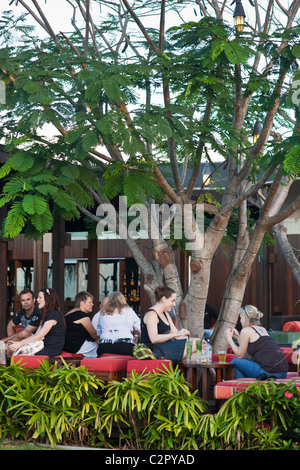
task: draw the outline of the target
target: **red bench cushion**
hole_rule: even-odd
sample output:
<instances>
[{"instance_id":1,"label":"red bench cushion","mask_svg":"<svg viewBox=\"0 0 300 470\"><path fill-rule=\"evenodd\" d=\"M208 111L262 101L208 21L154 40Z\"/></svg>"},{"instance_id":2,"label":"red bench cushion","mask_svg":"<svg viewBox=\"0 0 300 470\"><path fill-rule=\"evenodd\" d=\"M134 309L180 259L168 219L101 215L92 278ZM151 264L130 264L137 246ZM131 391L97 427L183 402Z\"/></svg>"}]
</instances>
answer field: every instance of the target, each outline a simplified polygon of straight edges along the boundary
<instances>
[{"instance_id":1,"label":"red bench cushion","mask_svg":"<svg viewBox=\"0 0 300 470\"><path fill-rule=\"evenodd\" d=\"M15 365L17 363L20 361L19 365L22 367L27 368L39 368L43 361L45 360L49 360L49 356L39 355L15 355L17 356L12 356L12 359Z\"/></svg>"},{"instance_id":2,"label":"red bench cushion","mask_svg":"<svg viewBox=\"0 0 300 470\"><path fill-rule=\"evenodd\" d=\"M135 359L127 362L127 373L131 373L134 369L137 373L141 373L143 372L147 373L150 372L154 372L165 371L165 366L164 368L163 364L168 367L173 362L169 360L153 359L152 361L151 359L147 360L137 360Z\"/></svg>"},{"instance_id":3,"label":"red bench cushion","mask_svg":"<svg viewBox=\"0 0 300 470\"><path fill-rule=\"evenodd\" d=\"M136 358L134 356L128 355L113 354L109 353L104 353L98 358L117 358L129 360L135 360Z\"/></svg>"},{"instance_id":4,"label":"red bench cushion","mask_svg":"<svg viewBox=\"0 0 300 470\"><path fill-rule=\"evenodd\" d=\"M288 363L291 364L297 364L298 362L299 350L295 350L295 351L290 347L281 347L281 349L283 352Z\"/></svg>"},{"instance_id":5,"label":"red bench cushion","mask_svg":"<svg viewBox=\"0 0 300 470\"><path fill-rule=\"evenodd\" d=\"M109 357L90 358L82 359L80 363L81 365L86 367L96 372L105 372L126 371L127 364L130 359L126 356L107 356Z\"/></svg>"},{"instance_id":6,"label":"red bench cushion","mask_svg":"<svg viewBox=\"0 0 300 470\"><path fill-rule=\"evenodd\" d=\"M220 400L225 400L229 398L235 394L241 391L246 390L249 385L258 381L254 378L242 378L240 379L236 379L225 381L220 382L215 385L214 391L215 399ZM295 384L300 390L300 378L297 374L297 372L288 372L287 377L283 379L278 379L274 380L274 383L287 383L295 379Z\"/></svg>"},{"instance_id":7,"label":"red bench cushion","mask_svg":"<svg viewBox=\"0 0 300 470\"><path fill-rule=\"evenodd\" d=\"M289 331L296 332L300 331L300 321L289 321L284 324L282 328L282 331Z\"/></svg>"},{"instance_id":8,"label":"red bench cushion","mask_svg":"<svg viewBox=\"0 0 300 470\"><path fill-rule=\"evenodd\" d=\"M77 359L82 358L83 360L84 356L83 354L72 353L66 352L68 351L63 351L61 355L55 356L56 357L62 357L75 358L79 358Z\"/></svg>"}]
</instances>

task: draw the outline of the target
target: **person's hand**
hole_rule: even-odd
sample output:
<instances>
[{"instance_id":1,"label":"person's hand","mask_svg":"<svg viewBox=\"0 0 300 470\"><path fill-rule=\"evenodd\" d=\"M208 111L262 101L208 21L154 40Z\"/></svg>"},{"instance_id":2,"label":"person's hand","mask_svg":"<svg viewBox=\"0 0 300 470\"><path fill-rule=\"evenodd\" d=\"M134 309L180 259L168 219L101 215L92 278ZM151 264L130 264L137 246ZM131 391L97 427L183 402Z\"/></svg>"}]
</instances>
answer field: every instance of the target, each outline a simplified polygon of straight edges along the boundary
<instances>
[{"instance_id":1,"label":"person's hand","mask_svg":"<svg viewBox=\"0 0 300 470\"><path fill-rule=\"evenodd\" d=\"M189 337L190 333L189 330L183 328L183 329L180 330L172 334L174 334L174 339L185 339L188 335Z\"/></svg>"},{"instance_id":2,"label":"person's hand","mask_svg":"<svg viewBox=\"0 0 300 470\"><path fill-rule=\"evenodd\" d=\"M189 330L182 328L184 329L181 329L178 333L178 335L183 336L190 336L190 334Z\"/></svg>"},{"instance_id":3,"label":"person's hand","mask_svg":"<svg viewBox=\"0 0 300 470\"><path fill-rule=\"evenodd\" d=\"M227 329L226 330L226 338L229 343L230 339L231 341L234 333L234 329L235 328L231 327Z\"/></svg>"},{"instance_id":4,"label":"person's hand","mask_svg":"<svg viewBox=\"0 0 300 470\"><path fill-rule=\"evenodd\" d=\"M239 334L238 329L237 331L234 327L233 330L233 335L232 336L237 339L239 338Z\"/></svg>"},{"instance_id":5,"label":"person's hand","mask_svg":"<svg viewBox=\"0 0 300 470\"><path fill-rule=\"evenodd\" d=\"M16 342L10 342L8 345L8 349L12 350L10 351L15 351L21 347L22 346L22 342L18 342L18 341Z\"/></svg>"}]
</instances>

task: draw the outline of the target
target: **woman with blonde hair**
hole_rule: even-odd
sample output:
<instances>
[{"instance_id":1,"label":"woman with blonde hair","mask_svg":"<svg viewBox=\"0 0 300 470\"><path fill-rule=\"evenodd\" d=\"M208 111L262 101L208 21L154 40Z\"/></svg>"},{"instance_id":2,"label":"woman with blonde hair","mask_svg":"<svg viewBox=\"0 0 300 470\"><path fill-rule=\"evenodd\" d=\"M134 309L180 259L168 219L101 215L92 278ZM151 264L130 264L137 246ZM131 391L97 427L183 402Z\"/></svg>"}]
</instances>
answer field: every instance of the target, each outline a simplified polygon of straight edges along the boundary
<instances>
[{"instance_id":1,"label":"woman with blonde hair","mask_svg":"<svg viewBox=\"0 0 300 470\"><path fill-rule=\"evenodd\" d=\"M235 328L231 327L226 330L226 337L229 344L237 358L233 359L235 378L251 377L255 378L266 379L270 377L282 378L286 377L289 367L282 351L279 346L269 335L266 329L260 325L260 319L264 316L255 306L248 305L240 309L240 320L243 328L239 334ZM237 340L237 344L233 341L233 337Z\"/></svg>"},{"instance_id":2,"label":"woman with blonde hair","mask_svg":"<svg viewBox=\"0 0 300 470\"><path fill-rule=\"evenodd\" d=\"M108 353L126 355L132 355L135 343L134 338L134 334L140 335L140 320L134 311L127 303L125 298L121 292L113 292L109 297L108 301L101 309L98 322L97 329L100 335L98 350L98 357L104 353Z\"/></svg>"}]
</instances>

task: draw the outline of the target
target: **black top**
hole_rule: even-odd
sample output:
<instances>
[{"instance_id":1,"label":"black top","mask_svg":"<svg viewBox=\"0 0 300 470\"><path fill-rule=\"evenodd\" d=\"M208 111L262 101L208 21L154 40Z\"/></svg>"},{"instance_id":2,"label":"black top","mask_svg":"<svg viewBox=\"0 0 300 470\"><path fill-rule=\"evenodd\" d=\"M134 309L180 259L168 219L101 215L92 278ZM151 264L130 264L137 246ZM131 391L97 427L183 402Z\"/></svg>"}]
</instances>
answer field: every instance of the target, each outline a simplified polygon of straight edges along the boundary
<instances>
[{"instance_id":1,"label":"black top","mask_svg":"<svg viewBox=\"0 0 300 470\"><path fill-rule=\"evenodd\" d=\"M289 370L289 366L286 360L283 352L277 343L268 335L262 335L253 327L252 327L259 336L257 340L251 343L249 343L247 351L254 361L263 368L266 372L271 373L287 372Z\"/></svg>"},{"instance_id":2,"label":"black top","mask_svg":"<svg viewBox=\"0 0 300 470\"><path fill-rule=\"evenodd\" d=\"M34 306L34 309L32 313L29 317L27 317L25 309L23 308L13 316L12 321L14 325L18 325L21 323L24 330L28 325L30 326L38 328L40 324L41 318L41 314L38 308Z\"/></svg>"},{"instance_id":3,"label":"black top","mask_svg":"<svg viewBox=\"0 0 300 470\"><path fill-rule=\"evenodd\" d=\"M52 310L54 311L49 312L45 319L45 323L50 320L55 320L56 322L49 331L44 338L44 348L36 354L41 355L46 355L52 357L62 354L65 338L65 327L62 315L56 310Z\"/></svg>"},{"instance_id":4,"label":"black top","mask_svg":"<svg viewBox=\"0 0 300 470\"><path fill-rule=\"evenodd\" d=\"M141 343L147 344L151 343L148 333L146 324L144 322L144 317L146 313L152 310L156 312L159 321L157 327L158 334L166 334L170 332L170 327L168 319L166 314L163 311L166 320L168 324L162 321L160 317L155 310L150 308L150 309L146 310L141 321Z\"/></svg>"},{"instance_id":5,"label":"black top","mask_svg":"<svg viewBox=\"0 0 300 470\"><path fill-rule=\"evenodd\" d=\"M86 317L90 318L88 314L79 310L68 314L65 316L66 326L65 342L64 346L64 350L71 353L77 353L80 349L83 344L86 340L94 342L95 340L88 332L84 326L80 323L76 323L74 322Z\"/></svg>"},{"instance_id":6,"label":"black top","mask_svg":"<svg viewBox=\"0 0 300 470\"><path fill-rule=\"evenodd\" d=\"M205 307L204 320L204 329L210 329L213 325L213 319L216 320L217 320L219 314L218 310L208 304L207 303Z\"/></svg>"}]
</instances>

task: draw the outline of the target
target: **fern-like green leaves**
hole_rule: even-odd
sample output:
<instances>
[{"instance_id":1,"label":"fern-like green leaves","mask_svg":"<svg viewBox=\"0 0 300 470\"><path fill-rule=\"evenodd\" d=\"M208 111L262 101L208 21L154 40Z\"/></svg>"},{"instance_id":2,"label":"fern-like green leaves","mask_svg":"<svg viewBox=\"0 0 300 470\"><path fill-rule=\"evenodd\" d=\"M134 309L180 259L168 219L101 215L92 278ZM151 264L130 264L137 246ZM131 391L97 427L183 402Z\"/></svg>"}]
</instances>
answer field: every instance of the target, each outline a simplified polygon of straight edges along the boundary
<instances>
[{"instance_id":1,"label":"fern-like green leaves","mask_svg":"<svg viewBox=\"0 0 300 470\"><path fill-rule=\"evenodd\" d=\"M296 59L299 55L299 27L294 25L287 31L276 31L256 37L251 31L241 35L233 34L232 25L209 16L171 28L165 34L164 53L150 51L143 37L133 34L131 53L121 53L114 36L119 37L118 16L111 16L94 27L97 33L86 54L83 36L77 30L67 36L59 36L56 44L51 37L41 39L22 17L17 19L6 13L1 20L0 37L0 79L6 84L6 103L0 106L3 118L0 128L0 140L5 142L10 159L0 167L1 188L0 207L6 205L9 213L3 227L4 235L12 237L21 232L36 237L51 229L53 213L59 214L67 220L78 218L82 208L94 211L101 198L110 201L118 196L126 196L129 206L138 203L143 204L150 199L161 202L164 194L163 178L157 180L153 168L159 165L170 166L171 150L174 169L180 165L188 154L189 170L200 161L199 148L216 151L226 159L232 142L247 152L249 145L247 135L251 134L254 118L259 108L264 113L272 108L276 99L277 71L264 76L250 71L258 49L265 63L274 63L279 70L297 74ZM286 171L296 177L300 169L298 154L299 142L285 140L280 149L270 142L267 157L253 161L253 166L266 168L272 163L284 164ZM250 104L243 129L239 135L231 129L237 80L244 98L255 92L254 104ZM294 106L290 93L285 93L279 107L288 111ZM276 39L285 38L290 44L277 56ZM17 28L21 33L18 44L14 43L12 32ZM161 92L169 89L171 98L163 102ZM175 181L171 170L167 180L173 190ZM110 47L103 37L113 38L114 46ZM203 121L210 100L209 120ZM157 31L149 28L149 32L156 41ZM241 70L241 77L236 77L237 65ZM282 119L276 121L276 125L286 125Z\"/></svg>"}]
</instances>

